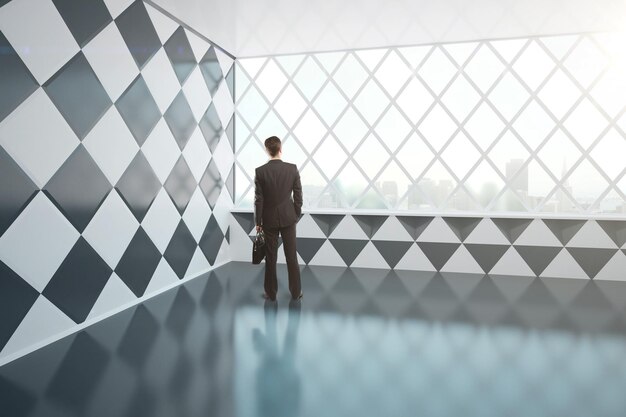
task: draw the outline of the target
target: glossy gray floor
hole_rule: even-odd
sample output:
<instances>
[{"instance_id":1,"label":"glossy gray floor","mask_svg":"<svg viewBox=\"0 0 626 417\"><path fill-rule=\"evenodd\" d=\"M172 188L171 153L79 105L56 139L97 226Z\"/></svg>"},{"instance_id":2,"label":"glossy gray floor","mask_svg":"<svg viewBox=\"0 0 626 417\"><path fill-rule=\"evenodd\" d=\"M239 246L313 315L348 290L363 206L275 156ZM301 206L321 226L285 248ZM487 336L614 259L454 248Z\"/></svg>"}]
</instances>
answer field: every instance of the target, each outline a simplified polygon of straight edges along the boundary
<instances>
[{"instance_id":1,"label":"glossy gray floor","mask_svg":"<svg viewBox=\"0 0 626 417\"><path fill-rule=\"evenodd\" d=\"M626 409L626 283L557 279L442 274L310 266L302 268L304 299L299 303L289 303L284 265L279 265L279 295L277 303L266 303L261 299L263 266L234 262L0 368L0 416L135 416L457 416L623 416Z\"/></svg>"}]
</instances>

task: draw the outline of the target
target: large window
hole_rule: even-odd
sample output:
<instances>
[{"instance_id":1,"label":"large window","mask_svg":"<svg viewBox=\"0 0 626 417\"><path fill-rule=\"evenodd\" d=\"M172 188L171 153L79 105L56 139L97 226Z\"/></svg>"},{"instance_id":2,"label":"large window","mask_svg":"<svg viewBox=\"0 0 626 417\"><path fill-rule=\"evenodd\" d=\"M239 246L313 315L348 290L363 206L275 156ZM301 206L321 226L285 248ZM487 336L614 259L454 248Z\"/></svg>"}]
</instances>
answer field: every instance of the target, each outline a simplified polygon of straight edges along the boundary
<instances>
[{"instance_id":1,"label":"large window","mask_svg":"<svg viewBox=\"0 0 626 417\"><path fill-rule=\"evenodd\" d=\"M267 136L276 135L284 140L284 160L298 164L301 173L305 207L442 211L489 211L583 213L626 213L626 66L623 52L624 36L602 33L390 48L241 59L237 61L236 150L236 202L239 207L252 207L254 168L266 161L262 143Z\"/></svg>"}]
</instances>

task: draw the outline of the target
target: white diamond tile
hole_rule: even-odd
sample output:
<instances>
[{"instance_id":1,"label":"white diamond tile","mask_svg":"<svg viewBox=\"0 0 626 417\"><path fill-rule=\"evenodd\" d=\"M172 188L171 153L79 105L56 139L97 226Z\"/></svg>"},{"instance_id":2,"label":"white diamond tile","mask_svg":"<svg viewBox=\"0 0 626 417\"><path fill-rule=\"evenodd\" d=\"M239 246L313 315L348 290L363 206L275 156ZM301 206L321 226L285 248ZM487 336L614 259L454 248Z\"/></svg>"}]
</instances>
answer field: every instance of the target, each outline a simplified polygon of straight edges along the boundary
<instances>
[{"instance_id":1,"label":"white diamond tile","mask_svg":"<svg viewBox=\"0 0 626 417\"><path fill-rule=\"evenodd\" d=\"M329 237L335 239L369 239L367 235L356 221L351 215L346 215L333 231Z\"/></svg>"},{"instance_id":2,"label":"white diamond tile","mask_svg":"<svg viewBox=\"0 0 626 417\"><path fill-rule=\"evenodd\" d=\"M129 304L136 300L136 296L134 294L126 285L117 274L113 273L109 279L91 310L87 319L96 319L105 315L114 310Z\"/></svg>"},{"instance_id":3,"label":"white diamond tile","mask_svg":"<svg viewBox=\"0 0 626 417\"><path fill-rule=\"evenodd\" d=\"M583 279L587 279L589 278L569 252L564 247L544 270L539 276L543 278L560 278Z\"/></svg>"},{"instance_id":4,"label":"white diamond tile","mask_svg":"<svg viewBox=\"0 0 626 417\"><path fill-rule=\"evenodd\" d=\"M142 151L146 157L160 181L164 185L172 169L176 163L181 153L176 141L173 135L164 120L161 118L142 146Z\"/></svg>"},{"instance_id":5,"label":"white diamond tile","mask_svg":"<svg viewBox=\"0 0 626 417\"><path fill-rule=\"evenodd\" d=\"M491 276L497 275L530 276L534 277L535 274L519 254L513 247L510 247L489 272Z\"/></svg>"},{"instance_id":6,"label":"white diamond tile","mask_svg":"<svg viewBox=\"0 0 626 417\"><path fill-rule=\"evenodd\" d=\"M199 127L196 127L182 153L193 175L197 182L200 181L208 165L211 158L211 154L209 148Z\"/></svg>"},{"instance_id":7,"label":"white diamond tile","mask_svg":"<svg viewBox=\"0 0 626 417\"><path fill-rule=\"evenodd\" d=\"M367 243L351 264L350 267L377 268L391 268L372 242L368 241Z\"/></svg>"},{"instance_id":8,"label":"white diamond tile","mask_svg":"<svg viewBox=\"0 0 626 417\"><path fill-rule=\"evenodd\" d=\"M460 243L461 241L441 217L435 217L429 224L420 236L418 236L417 241L419 242Z\"/></svg>"},{"instance_id":9,"label":"white diamond tile","mask_svg":"<svg viewBox=\"0 0 626 417\"><path fill-rule=\"evenodd\" d=\"M428 259L418 245L413 244L402 258L396 265L394 269L399 270L431 271L436 271L436 269Z\"/></svg>"},{"instance_id":10,"label":"white diamond tile","mask_svg":"<svg viewBox=\"0 0 626 417\"><path fill-rule=\"evenodd\" d=\"M226 233L230 220L230 210L233 206L233 203L229 194L225 186L221 192L218 198L213 210L213 214L219 226L223 233ZM232 234L232 228L231 231Z\"/></svg>"},{"instance_id":11,"label":"white diamond tile","mask_svg":"<svg viewBox=\"0 0 626 417\"><path fill-rule=\"evenodd\" d=\"M0 259L38 291L42 292L79 237L79 233L43 193L38 194L0 238Z\"/></svg>"},{"instance_id":12,"label":"white diamond tile","mask_svg":"<svg viewBox=\"0 0 626 417\"><path fill-rule=\"evenodd\" d=\"M149 4L145 4L147 12L152 22L158 36L162 44L165 44L172 34L176 31L179 26L177 23L165 15Z\"/></svg>"},{"instance_id":13,"label":"white diamond tile","mask_svg":"<svg viewBox=\"0 0 626 417\"><path fill-rule=\"evenodd\" d=\"M221 176L225 179L227 178L232 168L235 158L231 147L228 138L225 133L224 133L220 139L214 151L212 156L217 166Z\"/></svg>"},{"instance_id":14,"label":"white diamond tile","mask_svg":"<svg viewBox=\"0 0 626 417\"><path fill-rule=\"evenodd\" d=\"M234 103L226 82L222 82L218 88L213 98L213 102L223 127L226 127L229 123L234 111Z\"/></svg>"},{"instance_id":15,"label":"white diamond tile","mask_svg":"<svg viewBox=\"0 0 626 417\"><path fill-rule=\"evenodd\" d=\"M297 226L297 236L305 238L325 238L324 234L313 218L310 214L304 214L302 218L298 221Z\"/></svg>"},{"instance_id":16,"label":"white diamond tile","mask_svg":"<svg viewBox=\"0 0 626 417\"><path fill-rule=\"evenodd\" d=\"M147 287L145 293L146 295L160 290L164 288L172 286L179 283L179 278L170 266L168 262L162 257L152 277L150 282Z\"/></svg>"},{"instance_id":17,"label":"white diamond tile","mask_svg":"<svg viewBox=\"0 0 626 417\"><path fill-rule=\"evenodd\" d=\"M234 62L233 58L224 53L221 49L216 47L215 50L216 56L220 65L222 72L222 73L224 77L227 75L231 68Z\"/></svg>"},{"instance_id":18,"label":"white diamond tile","mask_svg":"<svg viewBox=\"0 0 626 417\"><path fill-rule=\"evenodd\" d=\"M389 216L385 222L381 226L372 237L372 240L399 241L413 241L413 239L404 226L399 221L396 216Z\"/></svg>"},{"instance_id":19,"label":"white diamond tile","mask_svg":"<svg viewBox=\"0 0 626 417\"><path fill-rule=\"evenodd\" d=\"M209 49L211 44L207 42L189 30L185 28L185 32L189 41L190 45L195 57L197 62L201 60Z\"/></svg>"},{"instance_id":20,"label":"white diamond tile","mask_svg":"<svg viewBox=\"0 0 626 417\"><path fill-rule=\"evenodd\" d=\"M568 247L597 248L611 248L609 249L617 248L617 246L607 234L598 224L595 220L588 220L567 244Z\"/></svg>"},{"instance_id":21,"label":"white diamond tile","mask_svg":"<svg viewBox=\"0 0 626 417\"><path fill-rule=\"evenodd\" d=\"M85 56L101 83L113 102L115 102L132 82L140 72L118 29L114 21L112 22L82 49Z\"/></svg>"},{"instance_id":22,"label":"white diamond tile","mask_svg":"<svg viewBox=\"0 0 626 417\"><path fill-rule=\"evenodd\" d=\"M310 261L308 265L342 266L341 267L347 266L341 257L332 245L330 241L326 240L322 245L318 251ZM383 257L379 255L381 258Z\"/></svg>"},{"instance_id":23,"label":"white diamond tile","mask_svg":"<svg viewBox=\"0 0 626 417\"><path fill-rule=\"evenodd\" d=\"M2 351L2 355L8 355L31 347L34 345L44 344L51 338L74 327L76 324L67 316L42 295L40 295L20 324Z\"/></svg>"},{"instance_id":24,"label":"white diamond tile","mask_svg":"<svg viewBox=\"0 0 626 417\"><path fill-rule=\"evenodd\" d=\"M39 188L43 187L79 144L79 140L43 90L39 89L34 93L19 107L0 123L0 145L18 162L21 167L33 180Z\"/></svg>"},{"instance_id":25,"label":"white diamond tile","mask_svg":"<svg viewBox=\"0 0 626 417\"><path fill-rule=\"evenodd\" d=\"M461 245L454 253L441 269L441 272L449 272L473 274L484 274L483 270L464 245Z\"/></svg>"},{"instance_id":26,"label":"white diamond tile","mask_svg":"<svg viewBox=\"0 0 626 417\"><path fill-rule=\"evenodd\" d=\"M134 0L104 0L104 2L111 14L114 19L118 17L129 5L133 3Z\"/></svg>"},{"instance_id":27,"label":"white diamond tile","mask_svg":"<svg viewBox=\"0 0 626 417\"><path fill-rule=\"evenodd\" d=\"M114 189L107 197L83 233L83 236L87 241L107 263L114 270L139 226L139 224L124 202Z\"/></svg>"},{"instance_id":28,"label":"white diamond tile","mask_svg":"<svg viewBox=\"0 0 626 417\"><path fill-rule=\"evenodd\" d=\"M139 149L136 141L115 106L111 106L104 116L100 120L83 141L83 144L106 176L111 184L116 184L134 158Z\"/></svg>"},{"instance_id":29,"label":"white diamond tile","mask_svg":"<svg viewBox=\"0 0 626 417\"><path fill-rule=\"evenodd\" d=\"M197 122L201 119L211 103L212 99L201 72L198 65L191 73L183 86L183 90L189 104Z\"/></svg>"},{"instance_id":30,"label":"white diamond tile","mask_svg":"<svg viewBox=\"0 0 626 417\"><path fill-rule=\"evenodd\" d=\"M531 223L517 239L513 243L517 245L544 246L562 246L562 245L557 238L541 219L534 219Z\"/></svg>"},{"instance_id":31,"label":"white diamond tile","mask_svg":"<svg viewBox=\"0 0 626 417\"><path fill-rule=\"evenodd\" d=\"M161 47L145 66L142 71L142 75L161 113L164 114L179 92L181 88L180 84L169 59L164 49Z\"/></svg>"},{"instance_id":32,"label":"white diamond tile","mask_svg":"<svg viewBox=\"0 0 626 417\"><path fill-rule=\"evenodd\" d=\"M199 242L211 215L211 210L200 188L196 186L196 189L190 200L186 209L183 215L183 219L196 241Z\"/></svg>"},{"instance_id":33,"label":"white diamond tile","mask_svg":"<svg viewBox=\"0 0 626 417\"><path fill-rule=\"evenodd\" d=\"M491 244L508 245L509 243L505 236L503 234L490 218L483 218L473 231L472 231L464 241L464 243L473 244Z\"/></svg>"},{"instance_id":34,"label":"white diamond tile","mask_svg":"<svg viewBox=\"0 0 626 417\"><path fill-rule=\"evenodd\" d=\"M197 247L186 272L186 275L190 277L194 277L206 272L211 268L210 264L199 247Z\"/></svg>"},{"instance_id":35,"label":"white diamond tile","mask_svg":"<svg viewBox=\"0 0 626 417\"><path fill-rule=\"evenodd\" d=\"M48 0L21 0L19 1L12 1L0 8L0 27L3 33L39 83L43 84L80 50L75 40L52 1Z\"/></svg>"},{"instance_id":36,"label":"white diamond tile","mask_svg":"<svg viewBox=\"0 0 626 417\"><path fill-rule=\"evenodd\" d=\"M145 231L162 254L164 253L176 229L181 218L179 213L164 188L162 188L152 204L141 224Z\"/></svg>"}]
</instances>

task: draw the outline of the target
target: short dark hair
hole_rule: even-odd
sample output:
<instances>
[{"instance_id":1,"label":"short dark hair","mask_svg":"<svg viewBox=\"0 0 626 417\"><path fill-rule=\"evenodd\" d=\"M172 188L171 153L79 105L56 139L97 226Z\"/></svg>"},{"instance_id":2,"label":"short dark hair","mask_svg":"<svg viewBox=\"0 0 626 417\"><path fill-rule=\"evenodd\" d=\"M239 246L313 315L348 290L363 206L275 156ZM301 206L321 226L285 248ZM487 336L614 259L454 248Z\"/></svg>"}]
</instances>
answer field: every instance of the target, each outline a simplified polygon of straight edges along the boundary
<instances>
[{"instance_id":1,"label":"short dark hair","mask_svg":"<svg viewBox=\"0 0 626 417\"><path fill-rule=\"evenodd\" d=\"M272 137L267 138L264 143L266 148L272 157L275 157L281 149L281 141L278 137L274 136L270 136Z\"/></svg>"}]
</instances>

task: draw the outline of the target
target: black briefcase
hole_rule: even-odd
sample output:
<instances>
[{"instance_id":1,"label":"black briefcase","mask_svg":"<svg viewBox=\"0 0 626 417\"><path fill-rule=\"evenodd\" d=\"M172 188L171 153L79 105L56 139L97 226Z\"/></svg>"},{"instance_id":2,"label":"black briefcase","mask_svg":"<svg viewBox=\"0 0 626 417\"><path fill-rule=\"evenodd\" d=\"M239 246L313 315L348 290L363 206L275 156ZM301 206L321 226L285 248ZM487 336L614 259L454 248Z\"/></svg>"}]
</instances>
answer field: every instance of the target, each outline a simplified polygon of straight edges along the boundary
<instances>
[{"instance_id":1,"label":"black briefcase","mask_svg":"<svg viewBox=\"0 0 626 417\"><path fill-rule=\"evenodd\" d=\"M266 249L264 232L262 230L259 232L257 232L256 236L253 242L252 261L253 264L260 264L265 257L266 252L265 249Z\"/></svg>"}]
</instances>

